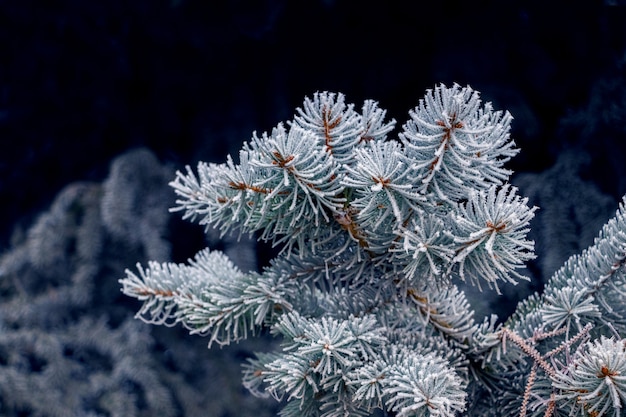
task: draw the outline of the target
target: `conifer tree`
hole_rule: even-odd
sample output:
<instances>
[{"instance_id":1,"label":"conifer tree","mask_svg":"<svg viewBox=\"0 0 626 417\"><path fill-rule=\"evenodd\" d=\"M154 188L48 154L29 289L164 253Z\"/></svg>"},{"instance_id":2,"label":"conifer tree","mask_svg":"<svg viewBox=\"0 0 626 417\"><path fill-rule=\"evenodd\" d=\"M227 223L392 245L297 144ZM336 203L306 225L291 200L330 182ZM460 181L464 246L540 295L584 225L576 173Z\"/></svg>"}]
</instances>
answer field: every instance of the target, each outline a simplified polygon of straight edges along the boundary
<instances>
[{"instance_id":1,"label":"conifer tree","mask_svg":"<svg viewBox=\"0 0 626 417\"><path fill-rule=\"evenodd\" d=\"M626 216L624 201L590 248L569 260L552 278L541 295L535 294L520 304L514 315L502 324L494 315L478 322L458 282L463 280L497 296L500 287L526 279L522 272L526 262L534 258L534 243L526 237L536 209L507 182L512 172L504 165L519 152L510 136L511 115L481 101L478 91L456 85L430 89L411 112L397 137L388 137L396 125L374 101L365 101L360 111L341 94L322 92L307 98L292 120L245 142L237 162L230 156L224 164L200 163L195 171L188 167L170 183L179 197L174 210L210 229L254 235L282 249L263 272L241 272L220 252L204 249L186 264L150 262L120 280L123 292L144 302L136 316L151 324L184 325L190 332L208 337L209 344L227 345L267 330L283 341L281 350L261 353L244 365L243 384L255 395L270 395L283 402L282 416L360 416L381 414L393 416L563 416L568 415L619 416L626 400Z\"/></svg>"}]
</instances>

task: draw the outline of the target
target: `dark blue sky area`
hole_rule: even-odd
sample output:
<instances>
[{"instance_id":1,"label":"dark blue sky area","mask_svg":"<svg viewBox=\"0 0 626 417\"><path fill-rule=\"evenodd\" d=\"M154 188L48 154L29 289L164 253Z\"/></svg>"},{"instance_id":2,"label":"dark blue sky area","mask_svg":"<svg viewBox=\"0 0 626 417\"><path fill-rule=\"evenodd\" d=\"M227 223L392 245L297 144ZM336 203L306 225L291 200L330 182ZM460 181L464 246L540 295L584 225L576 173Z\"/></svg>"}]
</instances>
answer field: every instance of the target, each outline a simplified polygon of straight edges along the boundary
<instances>
[{"instance_id":1,"label":"dark blue sky area","mask_svg":"<svg viewBox=\"0 0 626 417\"><path fill-rule=\"evenodd\" d=\"M341 91L358 106L365 98L377 99L401 125L426 89L439 82L469 84L500 109L507 109L515 116L513 136L522 150L511 166L517 171L539 171L550 167L563 147L577 147L594 157L588 175L618 199L625 191L623 163L626 137L626 8L611 1L439 1L427 2L300 1L98 0L34 1L0 1L0 216L1 249L15 220L27 221L70 181L104 179L111 158L130 148L147 145L163 160L178 167L202 160L220 161L249 138L253 130L263 131L290 117L305 95L321 90Z\"/></svg>"}]
</instances>

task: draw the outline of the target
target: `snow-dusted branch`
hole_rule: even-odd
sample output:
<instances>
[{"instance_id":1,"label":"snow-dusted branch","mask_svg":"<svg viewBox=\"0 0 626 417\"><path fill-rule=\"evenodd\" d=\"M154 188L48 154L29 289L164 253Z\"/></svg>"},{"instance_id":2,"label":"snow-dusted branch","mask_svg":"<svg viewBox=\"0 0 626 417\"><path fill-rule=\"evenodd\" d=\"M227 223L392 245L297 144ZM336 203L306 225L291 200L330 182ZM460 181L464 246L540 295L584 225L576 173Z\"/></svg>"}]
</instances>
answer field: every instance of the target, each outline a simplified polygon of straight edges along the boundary
<instances>
[{"instance_id":1,"label":"snow-dusted branch","mask_svg":"<svg viewBox=\"0 0 626 417\"><path fill-rule=\"evenodd\" d=\"M626 223L623 204L590 249L569 261L553 278L542 295L531 296L503 326L494 316L476 324L472 308L456 280L493 289L525 279L521 271L534 256L534 242L527 238L536 209L507 182L511 172L503 165L518 152L509 132L512 116L481 101L478 91L456 85L431 89L411 112L398 137L387 139L395 124L373 100L365 101L360 112L339 93L320 92L305 100L293 119L244 143L237 162L230 155L224 164L200 163L195 171L188 167L171 184L179 198L173 209L209 228L255 234L283 250L262 272L241 273L222 253L203 251L187 264L149 264L121 280L124 293L144 302L137 316L153 324L179 324L221 345L240 340L265 329L283 340L282 350L258 355L244 366L244 383L254 395L271 395L286 402L282 416L365 416L380 410L394 416L454 416L466 411L473 415L553 415L561 409L593 415L618 415L626 398L623 339L626 332ZM597 338L610 333L612 339Z\"/></svg>"}]
</instances>

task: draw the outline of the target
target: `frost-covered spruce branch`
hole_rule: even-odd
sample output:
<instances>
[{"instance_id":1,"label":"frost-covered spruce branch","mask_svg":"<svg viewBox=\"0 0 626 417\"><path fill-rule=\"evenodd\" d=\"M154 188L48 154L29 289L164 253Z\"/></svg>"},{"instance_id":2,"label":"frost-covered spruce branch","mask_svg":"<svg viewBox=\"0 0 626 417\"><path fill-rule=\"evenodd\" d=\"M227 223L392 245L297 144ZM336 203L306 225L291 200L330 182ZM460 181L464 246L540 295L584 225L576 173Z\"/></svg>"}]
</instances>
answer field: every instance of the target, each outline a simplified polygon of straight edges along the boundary
<instances>
[{"instance_id":1,"label":"frost-covered spruce branch","mask_svg":"<svg viewBox=\"0 0 626 417\"><path fill-rule=\"evenodd\" d=\"M469 303L454 281L460 280L498 292L499 286L526 278L519 272L533 256L534 243L526 238L535 210L507 181L512 172L503 165L518 152L509 134L512 117L508 112L496 111L469 87L439 85L425 94L396 138L388 138L396 125L374 101L366 101L359 111L340 94L323 92L306 99L292 121L277 126L271 133L255 134L241 149L237 163L231 156L224 164L200 163L195 171L188 167L171 184L179 197L174 210L210 229L253 234L283 249L263 272L240 272L222 253L203 250L187 264L150 264L122 278L123 292L144 302L137 317L154 324L180 324L220 345L235 342L266 329L284 341L280 351L261 353L244 366L244 385L257 395L271 395L284 403L283 416L355 416L381 413L394 416L511 415L574 415L619 415L626 397L626 360L624 351L626 227L623 207L602 232L594 246L558 271L543 295L530 297L503 326L493 316L476 324Z\"/></svg>"}]
</instances>

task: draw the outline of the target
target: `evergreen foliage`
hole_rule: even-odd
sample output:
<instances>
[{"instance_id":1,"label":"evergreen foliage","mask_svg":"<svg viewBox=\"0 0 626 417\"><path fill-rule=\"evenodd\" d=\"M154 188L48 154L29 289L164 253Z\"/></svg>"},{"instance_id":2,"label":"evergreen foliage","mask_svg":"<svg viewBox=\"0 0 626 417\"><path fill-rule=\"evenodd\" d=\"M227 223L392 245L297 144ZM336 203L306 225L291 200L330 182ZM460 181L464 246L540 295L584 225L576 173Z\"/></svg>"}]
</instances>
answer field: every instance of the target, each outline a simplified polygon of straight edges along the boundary
<instances>
[{"instance_id":1,"label":"evergreen foliage","mask_svg":"<svg viewBox=\"0 0 626 417\"><path fill-rule=\"evenodd\" d=\"M109 176L103 183L89 182L71 183L63 189L49 208L24 233L16 228L12 247L0 255L0 415L4 417L130 416L197 417L211 415L270 416L275 402L256 398L240 390L240 367L230 357L233 353L215 351L207 358L205 343L187 335L182 329L177 332L146 326L132 318L138 303L120 294L117 280L127 264L140 259L169 259L168 224L170 220L167 209L175 199L166 182L174 173L146 149L136 149L120 156L113 161ZM239 348L239 355L266 345L267 341L251 340ZM218 389L229 391L228 395L214 396Z\"/></svg>"},{"instance_id":2,"label":"evergreen foliage","mask_svg":"<svg viewBox=\"0 0 626 417\"><path fill-rule=\"evenodd\" d=\"M526 279L520 271L534 256L534 242L526 238L536 209L507 182L511 172L503 165L518 152L509 133L512 116L480 101L479 93L468 87L439 85L425 94L396 138L387 138L396 124L372 101L366 101L358 113L342 94L323 92L306 99L293 120L244 143L237 164L230 156L224 164L200 163L195 173L189 166L171 184L178 196L174 210L210 229L253 234L283 249L262 272L242 272L219 252L204 250L186 264L152 262L121 279L123 292L144 302L137 316L150 323L182 325L222 346L268 330L283 341L281 350L259 354L244 366L244 385L257 395L271 395L284 402L281 416L356 416L380 413L395 416L501 416L620 415L626 395L625 377L626 309L626 211L623 203L589 249L573 257L551 278L543 294L530 296L503 325L493 316L477 322L464 293L454 284L458 279L499 293L499 286Z\"/></svg>"}]
</instances>

